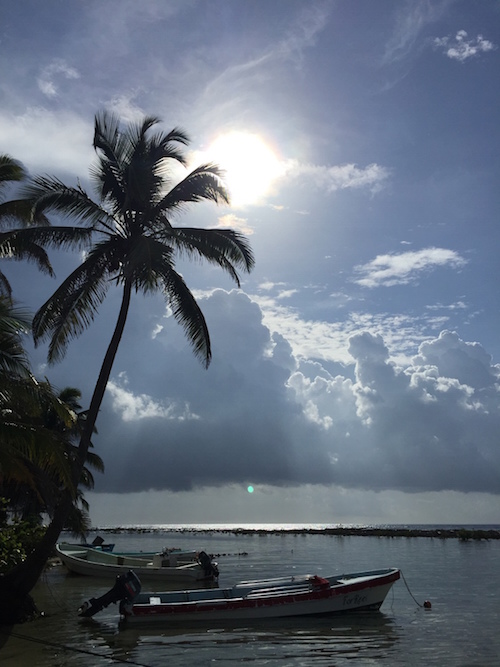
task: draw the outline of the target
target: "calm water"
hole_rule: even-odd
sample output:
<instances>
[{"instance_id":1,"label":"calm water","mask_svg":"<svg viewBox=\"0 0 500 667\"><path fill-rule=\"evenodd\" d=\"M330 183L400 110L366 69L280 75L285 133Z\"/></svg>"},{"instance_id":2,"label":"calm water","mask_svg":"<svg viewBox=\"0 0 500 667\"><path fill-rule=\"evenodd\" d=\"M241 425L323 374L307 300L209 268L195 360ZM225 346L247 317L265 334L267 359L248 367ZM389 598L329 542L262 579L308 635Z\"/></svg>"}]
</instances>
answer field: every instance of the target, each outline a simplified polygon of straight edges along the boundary
<instances>
[{"instance_id":1,"label":"calm water","mask_svg":"<svg viewBox=\"0 0 500 667\"><path fill-rule=\"evenodd\" d=\"M365 665L403 666L484 667L500 665L500 540L462 542L454 539L347 537L320 535L236 535L224 533L183 533L166 531L142 534L105 534L106 540L115 542L117 550L159 550L165 546L202 549L219 555L220 586L233 585L237 580L297 573L329 574L391 566L399 566L405 578L395 584L380 612L321 619L279 620L248 626L163 629L159 627L120 628L116 608L113 604L93 619L84 620L76 616L76 610L84 599L104 593L113 584L70 575L60 565L51 569L33 592L38 605L48 616L33 623L16 626L8 639L0 638L0 662L3 667L101 666L119 664L183 667L244 664L277 667ZM426 599L432 601L431 611L420 607Z\"/></svg>"}]
</instances>

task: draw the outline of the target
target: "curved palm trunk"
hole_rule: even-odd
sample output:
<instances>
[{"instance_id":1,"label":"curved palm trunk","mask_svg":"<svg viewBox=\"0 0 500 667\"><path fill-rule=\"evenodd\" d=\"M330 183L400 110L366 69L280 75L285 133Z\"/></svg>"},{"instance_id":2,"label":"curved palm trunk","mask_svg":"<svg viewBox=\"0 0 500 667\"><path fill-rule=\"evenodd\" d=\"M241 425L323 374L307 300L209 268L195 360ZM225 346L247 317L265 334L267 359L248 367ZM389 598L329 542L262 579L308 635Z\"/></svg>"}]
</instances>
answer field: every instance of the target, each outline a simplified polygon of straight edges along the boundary
<instances>
[{"instance_id":1,"label":"curved palm trunk","mask_svg":"<svg viewBox=\"0 0 500 667\"><path fill-rule=\"evenodd\" d=\"M52 555L54 547L64 526L73 501L73 495L68 491L64 491L55 509L53 517L41 541L24 562L0 578L0 623L22 622L15 619L15 610L22 601L23 615L26 615L26 610L29 606L29 593L38 581L48 558ZM78 486L96 422L127 318L130 303L132 284L126 279L120 310L113 334L105 355L91 400L90 405L78 448L77 461L73 475L74 489ZM32 612L37 612L32 600Z\"/></svg>"}]
</instances>

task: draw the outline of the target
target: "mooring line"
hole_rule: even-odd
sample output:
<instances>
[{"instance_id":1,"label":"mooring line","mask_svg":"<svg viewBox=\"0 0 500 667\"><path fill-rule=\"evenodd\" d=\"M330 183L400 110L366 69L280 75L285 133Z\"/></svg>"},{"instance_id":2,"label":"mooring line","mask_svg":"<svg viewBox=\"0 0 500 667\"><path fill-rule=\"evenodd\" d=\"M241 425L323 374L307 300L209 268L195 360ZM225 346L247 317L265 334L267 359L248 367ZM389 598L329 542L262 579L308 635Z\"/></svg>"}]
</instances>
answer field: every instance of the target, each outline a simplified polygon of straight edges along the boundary
<instances>
[{"instance_id":1,"label":"mooring line","mask_svg":"<svg viewBox=\"0 0 500 667\"><path fill-rule=\"evenodd\" d=\"M48 593L56 605L64 612L70 611L69 605L59 597L59 598L54 594L53 588L49 582L48 577L46 572L43 572L39 582L44 585L47 589Z\"/></svg>"},{"instance_id":2,"label":"mooring line","mask_svg":"<svg viewBox=\"0 0 500 667\"><path fill-rule=\"evenodd\" d=\"M429 601L425 601L423 604L419 603L417 599L416 599L411 591L402 571L400 569L400 573L408 592L414 601L419 607L428 609L431 608L431 604Z\"/></svg>"},{"instance_id":3,"label":"mooring line","mask_svg":"<svg viewBox=\"0 0 500 667\"><path fill-rule=\"evenodd\" d=\"M144 663L131 660L118 658L113 656L107 655L86 649L82 649L65 644L61 644L19 633L13 632L4 632L0 627L0 632L16 638L37 643L55 648L77 653L80 653L100 658L122 664L133 665L137 667L152 667Z\"/></svg>"}]
</instances>

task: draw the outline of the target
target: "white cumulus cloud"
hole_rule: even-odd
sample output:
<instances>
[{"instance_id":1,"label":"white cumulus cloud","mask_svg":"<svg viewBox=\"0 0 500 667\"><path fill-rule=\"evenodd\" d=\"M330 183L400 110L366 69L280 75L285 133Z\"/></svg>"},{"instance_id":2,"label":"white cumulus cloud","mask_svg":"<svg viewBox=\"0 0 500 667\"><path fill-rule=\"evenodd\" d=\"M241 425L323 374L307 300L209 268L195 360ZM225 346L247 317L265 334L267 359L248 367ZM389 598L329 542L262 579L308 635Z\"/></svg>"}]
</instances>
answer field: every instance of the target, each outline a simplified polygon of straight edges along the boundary
<instances>
[{"instance_id":1,"label":"white cumulus cloud","mask_svg":"<svg viewBox=\"0 0 500 667\"><path fill-rule=\"evenodd\" d=\"M355 272L361 276L354 281L364 287L373 288L381 286L392 286L414 282L424 273L439 267L461 268L466 264L466 260L453 250L441 248L431 247L416 251L380 255L366 264L355 267Z\"/></svg>"},{"instance_id":2,"label":"white cumulus cloud","mask_svg":"<svg viewBox=\"0 0 500 667\"><path fill-rule=\"evenodd\" d=\"M479 54L494 50L496 47L491 41L486 39L480 34L474 39L468 39L468 33L464 30L459 30L456 34L454 38L447 36L440 38L435 38L434 43L435 46L442 49L447 56L452 59L463 62Z\"/></svg>"},{"instance_id":3,"label":"white cumulus cloud","mask_svg":"<svg viewBox=\"0 0 500 667\"><path fill-rule=\"evenodd\" d=\"M189 407L185 404L181 406L176 402L165 399L158 400L146 394L137 394L127 387L128 381L125 374L121 373L117 381L110 380L107 386L107 390L112 399L113 410L120 415L124 422L128 422L151 418L161 418L169 420L197 419L197 416L190 412Z\"/></svg>"}]
</instances>

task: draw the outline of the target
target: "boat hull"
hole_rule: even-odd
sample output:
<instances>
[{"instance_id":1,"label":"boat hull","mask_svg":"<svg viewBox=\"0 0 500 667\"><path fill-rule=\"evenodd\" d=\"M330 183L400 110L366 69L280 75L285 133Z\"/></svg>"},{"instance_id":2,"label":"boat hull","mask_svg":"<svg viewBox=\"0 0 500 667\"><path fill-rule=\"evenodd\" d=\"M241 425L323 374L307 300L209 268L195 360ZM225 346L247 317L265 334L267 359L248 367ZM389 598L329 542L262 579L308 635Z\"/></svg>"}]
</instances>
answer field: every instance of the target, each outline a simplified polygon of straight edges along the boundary
<instances>
[{"instance_id":1,"label":"boat hull","mask_svg":"<svg viewBox=\"0 0 500 667\"><path fill-rule=\"evenodd\" d=\"M129 622L163 622L167 624L176 623L249 621L300 616L323 616L356 611L379 610L393 584L400 576L399 569L391 569L324 579L313 577L304 578L304 584L289 581L289 585L283 583L265 588L258 581L253 589L251 581L223 591L215 598L215 592L187 591L175 594L141 593L131 602L121 602L120 611L123 619Z\"/></svg>"},{"instance_id":2,"label":"boat hull","mask_svg":"<svg viewBox=\"0 0 500 667\"><path fill-rule=\"evenodd\" d=\"M126 556L104 552L93 549L76 549L66 550L57 545L56 553L68 570L76 574L106 579L112 579L117 576L125 574L132 568L142 581L148 581L163 582L167 585L189 585L196 582L213 581L214 575L207 574L206 570L197 562L175 566L161 565L162 559L158 558L159 562L156 566L154 559Z\"/></svg>"}]
</instances>

